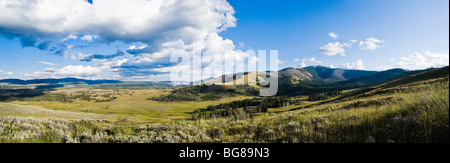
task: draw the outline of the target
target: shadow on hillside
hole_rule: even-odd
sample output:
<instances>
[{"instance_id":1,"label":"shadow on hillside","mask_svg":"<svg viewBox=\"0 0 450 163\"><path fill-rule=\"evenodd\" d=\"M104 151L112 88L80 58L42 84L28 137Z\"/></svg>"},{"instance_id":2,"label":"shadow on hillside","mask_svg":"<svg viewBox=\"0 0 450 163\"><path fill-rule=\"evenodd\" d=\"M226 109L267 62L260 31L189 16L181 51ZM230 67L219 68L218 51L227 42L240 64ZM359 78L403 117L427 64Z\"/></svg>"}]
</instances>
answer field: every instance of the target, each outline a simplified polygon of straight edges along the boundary
<instances>
[{"instance_id":1,"label":"shadow on hillside","mask_svg":"<svg viewBox=\"0 0 450 163\"><path fill-rule=\"evenodd\" d=\"M0 102L5 102L17 99L24 98L29 98L44 95L45 92L52 91L58 88L64 87L64 85L60 84L52 84L50 85L45 85L37 86L36 88L32 89L10 89L12 88L4 89L0 88Z\"/></svg>"}]
</instances>

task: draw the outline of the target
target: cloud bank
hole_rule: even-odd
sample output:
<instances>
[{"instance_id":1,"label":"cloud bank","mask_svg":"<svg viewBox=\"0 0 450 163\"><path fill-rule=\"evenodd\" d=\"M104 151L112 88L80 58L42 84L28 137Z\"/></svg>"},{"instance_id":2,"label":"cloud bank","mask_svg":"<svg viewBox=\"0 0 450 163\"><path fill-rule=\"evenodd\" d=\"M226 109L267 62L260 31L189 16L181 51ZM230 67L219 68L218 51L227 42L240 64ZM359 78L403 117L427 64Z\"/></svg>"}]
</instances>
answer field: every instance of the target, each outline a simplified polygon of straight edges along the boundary
<instances>
[{"instance_id":1,"label":"cloud bank","mask_svg":"<svg viewBox=\"0 0 450 163\"><path fill-rule=\"evenodd\" d=\"M33 72L35 73L29 74L24 74L25 77L34 78L44 79L45 78L53 78L72 77L79 77L81 78L86 77L90 77L95 76L100 74L102 70L99 68L88 66L84 66L80 65L76 66L70 65L60 69L52 68L48 68L43 71Z\"/></svg>"},{"instance_id":2,"label":"cloud bank","mask_svg":"<svg viewBox=\"0 0 450 163\"><path fill-rule=\"evenodd\" d=\"M0 76L10 76L14 74L13 72L9 71L7 72L3 70L0 70Z\"/></svg>"},{"instance_id":3,"label":"cloud bank","mask_svg":"<svg viewBox=\"0 0 450 163\"><path fill-rule=\"evenodd\" d=\"M421 69L434 68L448 66L449 64L449 52L443 53L434 53L430 51L426 51L425 53L415 53L408 55L410 56L400 58L400 60L396 65L396 67L398 67L411 70Z\"/></svg>"},{"instance_id":4,"label":"cloud bank","mask_svg":"<svg viewBox=\"0 0 450 163\"><path fill-rule=\"evenodd\" d=\"M65 38L74 34L84 34L95 33L104 41L110 42L118 40L128 42L140 41L150 43L161 43L178 39L188 42L193 42L204 38L211 33L215 33L220 32L236 25L236 19L233 15L235 12L228 2L224 0L136 0L97 0L92 4L82 0L67 0L63 1L57 0L23 0L19 1L15 0L2 0L0 3L0 27L2 35L11 38L16 37L20 38L24 46L30 46L40 40L45 39L49 36L59 36ZM85 37L86 40L91 40L90 37Z\"/></svg>"},{"instance_id":5,"label":"cloud bank","mask_svg":"<svg viewBox=\"0 0 450 163\"><path fill-rule=\"evenodd\" d=\"M170 72L166 69L174 66L169 60L170 55L173 51L180 50L191 51L195 44L205 50L213 50L232 51L227 53L228 57L243 54L236 51L233 41L221 38L220 33L236 26L235 9L225 0L97 0L90 1L80 0L20 0L1 0L0 5L0 35L9 39L20 41L23 47L35 47L55 55L64 56L72 55L72 59L87 62L95 62L97 66L124 77L134 76L143 77ZM125 44L138 45L127 49L120 49L116 54L83 54L77 51L77 46L72 45L70 41L84 41L90 44L86 46L110 45L108 44L119 41ZM54 70L47 69L36 73L45 75ZM29 77L39 76L28 74Z\"/></svg>"},{"instance_id":6,"label":"cloud bank","mask_svg":"<svg viewBox=\"0 0 450 163\"><path fill-rule=\"evenodd\" d=\"M345 69L358 70L364 70L365 68L365 67L362 60L358 60L354 63L346 63L341 66L341 68Z\"/></svg>"}]
</instances>

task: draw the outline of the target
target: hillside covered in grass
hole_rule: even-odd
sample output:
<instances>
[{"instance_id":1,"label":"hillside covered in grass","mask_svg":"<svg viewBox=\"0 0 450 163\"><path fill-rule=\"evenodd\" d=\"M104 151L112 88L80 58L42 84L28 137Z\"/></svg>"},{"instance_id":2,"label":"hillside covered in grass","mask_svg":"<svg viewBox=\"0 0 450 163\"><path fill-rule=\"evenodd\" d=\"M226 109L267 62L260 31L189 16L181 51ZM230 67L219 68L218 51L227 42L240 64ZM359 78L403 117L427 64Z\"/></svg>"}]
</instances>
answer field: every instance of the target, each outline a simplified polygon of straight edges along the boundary
<instances>
[{"instance_id":1,"label":"hillside covered in grass","mask_svg":"<svg viewBox=\"0 0 450 163\"><path fill-rule=\"evenodd\" d=\"M9 116L0 116L0 142L42 142L81 143L179 143L202 142L241 143L449 143L449 84L448 67L441 69L427 72L407 77L365 89L346 93L338 97L305 106L292 108L278 113L268 112L262 114L260 113L248 119L222 118L206 120L187 120L155 124L148 124L142 122L122 119L117 121L109 120L72 120L37 118L21 118Z\"/></svg>"}]
</instances>

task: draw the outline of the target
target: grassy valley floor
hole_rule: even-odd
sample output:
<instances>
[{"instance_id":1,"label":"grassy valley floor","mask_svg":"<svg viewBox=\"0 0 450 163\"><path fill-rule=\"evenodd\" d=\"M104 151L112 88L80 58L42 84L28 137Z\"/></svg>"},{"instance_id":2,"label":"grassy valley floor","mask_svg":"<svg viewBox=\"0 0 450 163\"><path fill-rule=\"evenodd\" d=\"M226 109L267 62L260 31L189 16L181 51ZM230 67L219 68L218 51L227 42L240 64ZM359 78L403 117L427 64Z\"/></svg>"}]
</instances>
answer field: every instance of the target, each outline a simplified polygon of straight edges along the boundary
<instances>
[{"instance_id":1,"label":"grassy valley floor","mask_svg":"<svg viewBox=\"0 0 450 163\"><path fill-rule=\"evenodd\" d=\"M0 103L0 116L8 116L12 115L21 117L46 118L82 119L84 118L70 116L70 114L76 114L101 115L103 116L102 120L112 120L110 121L126 120L137 121L145 123L163 123L178 120L190 119L190 113L197 109L205 108L210 105L225 103L233 101L251 98L247 96L237 96L225 98L215 101L160 102L148 100L148 98L169 94L170 90L142 89L103 89L81 88L61 88L54 91L49 92L44 95L35 97L13 99L7 103ZM48 111L56 111L68 113L64 115L47 114L47 112L33 112L34 108L44 108ZM32 108L28 111L34 114L26 114L21 110L11 108L11 106L25 108Z\"/></svg>"}]
</instances>

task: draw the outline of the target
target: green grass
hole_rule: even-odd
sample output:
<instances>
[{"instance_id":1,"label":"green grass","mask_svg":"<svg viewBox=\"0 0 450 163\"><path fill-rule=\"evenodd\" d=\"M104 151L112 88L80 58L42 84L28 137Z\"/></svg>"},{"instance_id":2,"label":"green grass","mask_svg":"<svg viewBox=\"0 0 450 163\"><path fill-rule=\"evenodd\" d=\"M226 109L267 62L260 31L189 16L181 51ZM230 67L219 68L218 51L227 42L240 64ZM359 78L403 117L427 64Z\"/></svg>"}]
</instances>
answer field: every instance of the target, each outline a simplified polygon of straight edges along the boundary
<instances>
[{"instance_id":1,"label":"green grass","mask_svg":"<svg viewBox=\"0 0 450 163\"><path fill-rule=\"evenodd\" d=\"M124 89L114 89L110 90L106 89L78 88L70 88L66 89L59 89L51 93L73 94L79 92L89 92L90 94L97 95L97 98L103 98L102 95L107 94L113 94L111 95L118 98L109 102L100 102L80 100L79 99L72 102L65 102L38 100L41 97L36 97L29 99L17 101L12 101L11 103L28 106L33 106L56 111L64 111L68 113L90 113L113 117L109 120L116 120L125 119L142 122L143 123L162 123L177 120L182 120L191 118L190 113L197 109L205 108L210 105L212 105L250 98L246 96L238 96L221 99L217 101L202 101L198 102L194 101L188 102L158 102L146 99L153 97L160 97L158 96L169 94L171 90L147 89L134 90ZM12 114L6 113L0 109L0 115L7 116ZM22 115L22 117L35 117L30 115ZM47 117L51 118L53 116L38 116L41 117Z\"/></svg>"},{"instance_id":2,"label":"green grass","mask_svg":"<svg viewBox=\"0 0 450 163\"><path fill-rule=\"evenodd\" d=\"M153 117L168 117L171 113L175 117L179 114L188 114L186 108L196 108L206 106L216 102L192 103L162 103L136 104L141 100L145 100L149 97L147 93L132 95L136 97L119 98L111 109L117 113L129 116L135 110L137 120L132 119L110 120L70 120L39 118L23 118L7 116L0 116L0 142L31 142L35 143L48 142L77 143L188 143L192 142L251 143L449 143L449 86L448 77L439 80L431 80L399 85L385 89L381 88L375 88L362 94L358 94L310 104L306 107L293 111L273 112L257 116L252 119L237 121L229 119L202 120L196 121L168 121L158 120L161 124L154 124L140 120ZM50 107L74 111L84 107L68 107L61 104L41 103ZM92 112L108 113L94 106ZM170 107L159 111L155 110L159 106ZM165 92L156 92L154 94L160 94ZM84 104L90 107L92 104ZM237 99L227 99L231 101ZM85 105L81 103L77 105Z\"/></svg>"}]
</instances>

